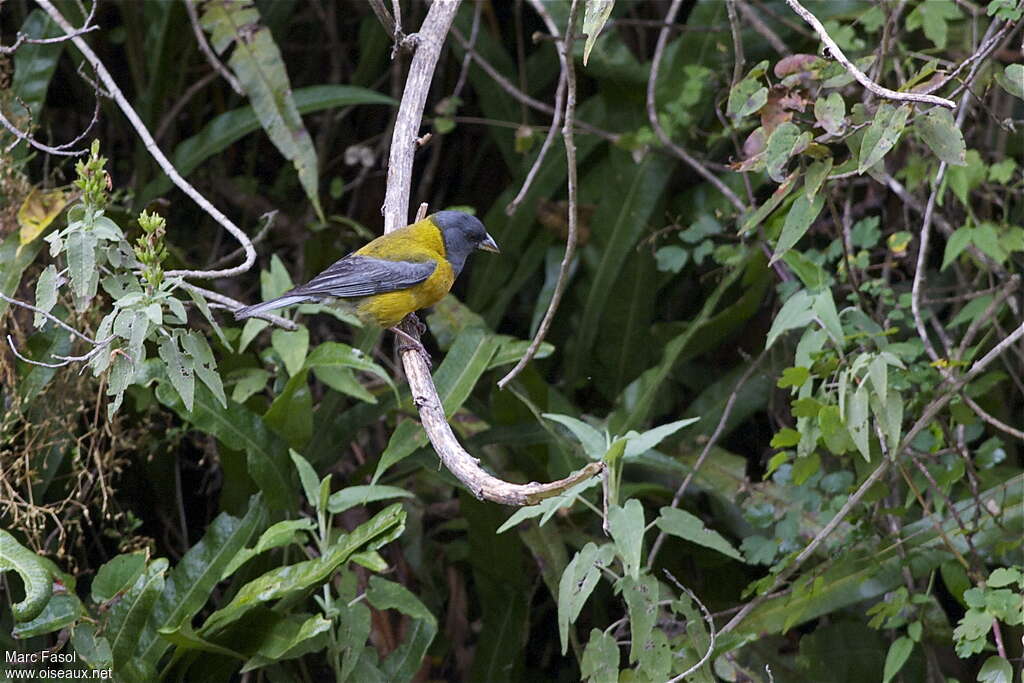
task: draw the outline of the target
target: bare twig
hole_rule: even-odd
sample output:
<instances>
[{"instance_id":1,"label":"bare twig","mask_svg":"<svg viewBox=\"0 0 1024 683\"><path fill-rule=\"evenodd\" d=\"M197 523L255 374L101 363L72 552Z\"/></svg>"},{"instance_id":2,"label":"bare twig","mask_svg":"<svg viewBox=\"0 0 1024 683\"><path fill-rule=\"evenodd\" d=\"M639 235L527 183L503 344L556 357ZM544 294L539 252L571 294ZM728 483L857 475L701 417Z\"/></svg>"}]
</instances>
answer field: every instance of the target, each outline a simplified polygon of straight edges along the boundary
<instances>
[{"instance_id":1,"label":"bare twig","mask_svg":"<svg viewBox=\"0 0 1024 683\"><path fill-rule=\"evenodd\" d=\"M210 300L222 305L229 310L236 311L247 305L227 296L197 286L187 282L181 282L180 286L187 290L195 292ZM287 330L295 330L299 327L292 321L269 312L257 314L250 317L265 320Z\"/></svg>"},{"instance_id":2,"label":"bare twig","mask_svg":"<svg viewBox=\"0 0 1024 683\"><path fill-rule=\"evenodd\" d=\"M478 460L465 451L458 442L448 422L425 360L416 349L411 347L401 352L402 360L409 386L425 432L443 464L454 475L478 498L509 505L528 505L555 495L603 470L602 463L592 463L564 479L549 483L511 484L491 475L481 468ZM388 184L383 209L386 233L407 223L413 159L426 97L443 42L460 4L457 0L432 3L420 29L404 92L395 123L390 154ZM407 324L403 329L418 340L418 330Z\"/></svg>"},{"instance_id":3,"label":"bare twig","mask_svg":"<svg viewBox=\"0 0 1024 683\"><path fill-rule=\"evenodd\" d=\"M64 42L77 36L100 29L100 26L92 24L98 2L98 0L94 0L83 24L82 28L75 30L73 33L51 38L29 38L26 34L19 32L14 43L9 46L4 46L0 45L0 54L13 54L23 44L54 44Z\"/></svg>"},{"instance_id":4,"label":"bare twig","mask_svg":"<svg viewBox=\"0 0 1024 683\"><path fill-rule=\"evenodd\" d=\"M735 88L736 85L742 78L745 59L736 6L737 0L726 0L727 14L729 19L733 43L734 63L734 67L731 88Z\"/></svg>"},{"instance_id":5,"label":"bare twig","mask_svg":"<svg viewBox=\"0 0 1024 683\"><path fill-rule=\"evenodd\" d=\"M655 100L656 84L661 61L666 47L669 31L667 26L673 23L683 0L673 0L665 19L666 26L661 29L652 60L651 70L647 85L646 104L648 120L652 128L664 145L673 153L714 186L740 213L746 210L745 204L725 183L712 173L698 160L681 147L672 141L662 127L657 115Z\"/></svg>"},{"instance_id":6,"label":"bare twig","mask_svg":"<svg viewBox=\"0 0 1024 683\"><path fill-rule=\"evenodd\" d=\"M895 91L875 83L854 64L848 59L836 43L829 35L823 25L815 16L796 0L785 0L791 9L813 28L834 58L862 85L871 92L880 97L887 99L906 102L916 102L937 105L952 109L956 108L956 104L951 100L933 95Z\"/></svg>"},{"instance_id":7,"label":"bare twig","mask_svg":"<svg viewBox=\"0 0 1024 683\"><path fill-rule=\"evenodd\" d=\"M384 5L383 0L368 0L369 6L376 16L389 36L394 37L396 30L395 20Z\"/></svg>"},{"instance_id":8,"label":"bare twig","mask_svg":"<svg viewBox=\"0 0 1024 683\"><path fill-rule=\"evenodd\" d=\"M566 87L565 117L562 134L566 150L568 210L568 231L565 250L552 296L538 329L526 351L516 364L497 384L502 390L518 375L535 356L549 330L567 285L570 269L575 252L578 232L577 181L576 149L574 137L574 123L576 103L576 79L572 51L575 23L578 13L578 0L572 0L565 37L556 43L564 71Z\"/></svg>"},{"instance_id":9,"label":"bare twig","mask_svg":"<svg viewBox=\"0 0 1024 683\"><path fill-rule=\"evenodd\" d=\"M784 55L789 55L793 53L786 44L762 19L761 15L747 4L744 0L736 0L737 7L744 18L756 32L760 34L771 46L778 53Z\"/></svg>"},{"instance_id":10,"label":"bare twig","mask_svg":"<svg viewBox=\"0 0 1024 683\"><path fill-rule=\"evenodd\" d=\"M104 64L81 36L73 35L75 30L49 0L38 0L38 5L68 34L85 59L90 64L143 142L144 146L172 182L231 234L245 248L244 262L233 268L221 270L171 270L164 274L169 277L213 278L234 276L247 271L255 263L256 255L254 247L246 234L182 177L160 149L147 128L122 92Z\"/></svg>"},{"instance_id":11,"label":"bare twig","mask_svg":"<svg viewBox=\"0 0 1024 683\"><path fill-rule=\"evenodd\" d=\"M686 593L699 607L704 617L705 622L708 628L709 638L709 643L706 651L702 658L687 670L669 680L668 683L677 683L698 670L708 661L715 648L717 636L712 615L702 602L690 589L683 585L665 568L664 573L678 588Z\"/></svg>"},{"instance_id":12,"label":"bare twig","mask_svg":"<svg viewBox=\"0 0 1024 683\"><path fill-rule=\"evenodd\" d=\"M195 4L192 0L185 0L185 5L193 31L200 49L213 69L225 80L238 95L243 96L247 93L232 72L220 61L211 48L207 40L203 29L200 24Z\"/></svg>"}]
</instances>

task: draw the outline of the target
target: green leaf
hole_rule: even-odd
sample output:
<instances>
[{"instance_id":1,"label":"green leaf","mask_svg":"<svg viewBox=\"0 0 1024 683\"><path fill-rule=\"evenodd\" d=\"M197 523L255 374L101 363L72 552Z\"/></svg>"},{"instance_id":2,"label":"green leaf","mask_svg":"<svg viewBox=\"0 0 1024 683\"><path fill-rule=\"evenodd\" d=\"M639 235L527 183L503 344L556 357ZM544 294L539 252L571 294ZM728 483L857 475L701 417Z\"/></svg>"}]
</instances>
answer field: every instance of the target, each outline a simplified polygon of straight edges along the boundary
<instances>
[{"instance_id":1,"label":"green leaf","mask_svg":"<svg viewBox=\"0 0 1024 683\"><path fill-rule=\"evenodd\" d=\"M314 509L318 509L320 480L313 468L305 458L293 449L289 449L289 455L299 475L300 482L307 501Z\"/></svg>"},{"instance_id":2,"label":"green leaf","mask_svg":"<svg viewBox=\"0 0 1024 683\"><path fill-rule=\"evenodd\" d=\"M290 377L294 376L302 370L309 345L309 332L307 327L299 327L298 329L290 331L277 328L273 330L271 337L273 348L281 358Z\"/></svg>"},{"instance_id":3,"label":"green leaf","mask_svg":"<svg viewBox=\"0 0 1024 683\"><path fill-rule=\"evenodd\" d=\"M614 6L614 0L587 0L585 8L583 23L583 31L587 36L583 53L583 64L586 66L592 49L603 27L609 18Z\"/></svg>"},{"instance_id":4,"label":"green leaf","mask_svg":"<svg viewBox=\"0 0 1024 683\"><path fill-rule=\"evenodd\" d=\"M263 390L266 385L267 381L271 376L269 372L260 368L242 368L229 374L228 378L230 382L233 377L236 381L231 396L231 400L237 403L242 404L253 395Z\"/></svg>"},{"instance_id":5,"label":"green leaf","mask_svg":"<svg viewBox=\"0 0 1024 683\"><path fill-rule=\"evenodd\" d=\"M980 683L1013 683L1013 669L1009 661L999 656L994 655L987 658L985 662L979 671L976 680Z\"/></svg>"},{"instance_id":6,"label":"green leaf","mask_svg":"<svg viewBox=\"0 0 1024 683\"><path fill-rule=\"evenodd\" d=\"M415 498L414 494L399 487L382 485L359 485L347 487L330 495L327 510L333 514L338 514L354 507L364 505L373 502L395 498Z\"/></svg>"},{"instance_id":7,"label":"green leaf","mask_svg":"<svg viewBox=\"0 0 1024 683\"><path fill-rule=\"evenodd\" d=\"M622 592L627 605L630 623L631 641L629 658L630 664L638 661L642 655L643 651L649 647L649 641L657 621L659 592L657 579L646 573L641 578L626 576L621 580Z\"/></svg>"},{"instance_id":8,"label":"green leaf","mask_svg":"<svg viewBox=\"0 0 1024 683\"><path fill-rule=\"evenodd\" d=\"M736 124L741 119L760 110L767 103L768 95L768 89L762 85L761 79L769 64L766 59L757 65L730 91L727 106L727 115L731 117Z\"/></svg>"},{"instance_id":9,"label":"green leaf","mask_svg":"<svg viewBox=\"0 0 1024 683\"><path fill-rule=\"evenodd\" d=\"M181 399L187 411L193 412L195 385L193 371L193 360L181 353L178 346L178 335L161 338L158 344L159 357L164 361L168 378Z\"/></svg>"},{"instance_id":10,"label":"green leaf","mask_svg":"<svg viewBox=\"0 0 1024 683\"><path fill-rule=\"evenodd\" d=\"M1024 100L1024 64L1012 64L1005 67L1004 72L996 72L996 79L1000 86L1004 88L1010 94L1020 99Z\"/></svg>"},{"instance_id":11,"label":"green leaf","mask_svg":"<svg viewBox=\"0 0 1024 683\"><path fill-rule=\"evenodd\" d=\"M71 635L71 644L78 656L92 669L108 669L112 667L112 654L109 643L105 637L97 636L97 628L94 624L87 622L81 622L73 629Z\"/></svg>"},{"instance_id":12,"label":"green leaf","mask_svg":"<svg viewBox=\"0 0 1024 683\"><path fill-rule=\"evenodd\" d=\"M779 125L772 133L768 140L765 153L766 166L769 177L776 182L781 183L785 180L785 168L790 158L800 151L799 147L802 143L806 146L804 134L796 124L787 121Z\"/></svg>"},{"instance_id":13,"label":"green leaf","mask_svg":"<svg viewBox=\"0 0 1024 683\"><path fill-rule=\"evenodd\" d=\"M150 676L169 644L156 633L162 629L174 630L189 625L191 620L206 604L225 570L258 529L266 524L267 510L259 495L250 498L246 515L241 519L222 513L215 518L200 541L190 548L170 573L154 605L144 630L140 630L138 640L133 653L133 662Z\"/></svg>"},{"instance_id":14,"label":"green leaf","mask_svg":"<svg viewBox=\"0 0 1024 683\"><path fill-rule=\"evenodd\" d=\"M990 574L986 582L987 587L992 588L1000 588L1008 586L1014 583L1020 583L1024 582L1024 573L1015 568L999 567Z\"/></svg>"},{"instance_id":15,"label":"green leaf","mask_svg":"<svg viewBox=\"0 0 1024 683\"><path fill-rule=\"evenodd\" d=\"M597 485L600 480L595 477L579 483L559 495L550 497L535 505L519 507L495 532L499 534L515 527L525 520L541 516L538 526L542 526L560 510L571 507L585 490Z\"/></svg>"},{"instance_id":16,"label":"green leaf","mask_svg":"<svg viewBox=\"0 0 1024 683\"><path fill-rule=\"evenodd\" d=\"M41 613L33 619L19 623L12 629L11 634L14 638L22 639L31 638L61 630L78 622L86 613L78 597L72 593L60 593L52 596Z\"/></svg>"},{"instance_id":17,"label":"green leaf","mask_svg":"<svg viewBox=\"0 0 1024 683\"><path fill-rule=\"evenodd\" d=\"M807 291L801 290L794 294L785 302L773 321L767 336L765 348L770 348L779 336L788 330L805 327L814 319L813 299Z\"/></svg>"},{"instance_id":18,"label":"green leaf","mask_svg":"<svg viewBox=\"0 0 1024 683\"><path fill-rule=\"evenodd\" d=\"M957 126L951 111L937 106L921 117L915 120L914 127L924 141L940 160L952 165L959 166L966 165L966 145L961 131Z\"/></svg>"},{"instance_id":19,"label":"green leaf","mask_svg":"<svg viewBox=\"0 0 1024 683\"><path fill-rule=\"evenodd\" d=\"M139 661L136 657L147 636L152 640L153 634L144 628L151 616L152 608L164 589L168 561L162 557L153 561L137 579L129 591L118 601L113 604L105 621L104 634L110 645L115 668L119 671L134 671Z\"/></svg>"},{"instance_id":20,"label":"green leaf","mask_svg":"<svg viewBox=\"0 0 1024 683\"><path fill-rule=\"evenodd\" d=\"M956 229L947 241L944 252L942 265L939 270L943 270L961 254L972 241L972 229L966 226Z\"/></svg>"},{"instance_id":21,"label":"green leaf","mask_svg":"<svg viewBox=\"0 0 1024 683\"><path fill-rule=\"evenodd\" d=\"M768 200L756 210L745 217L742 222L740 232L745 233L757 227L777 209L795 188L797 183L798 174L794 172L783 181Z\"/></svg>"},{"instance_id":22,"label":"green leaf","mask_svg":"<svg viewBox=\"0 0 1024 683\"><path fill-rule=\"evenodd\" d=\"M66 255L72 287L76 297L76 307L80 310L84 309L97 291L99 276L99 272L96 266L95 250L98 240L93 232L85 229L79 228L71 231L66 240Z\"/></svg>"},{"instance_id":23,"label":"green leaf","mask_svg":"<svg viewBox=\"0 0 1024 683\"><path fill-rule=\"evenodd\" d=\"M783 256L802 238L821 211L824 205L825 193L818 193L809 201L806 194L801 193L792 204L788 213L771 259L771 264Z\"/></svg>"},{"instance_id":24,"label":"green leaf","mask_svg":"<svg viewBox=\"0 0 1024 683\"><path fill-rule=\"evenodd\" d=\"M371 576L366 594L368 602L378 610L393 609L412 617L413 623L406 632L406 639L398 648L394 650L382 664L382 669L390 681L410 681L421 667L423 658L437 631L437 621L433 615L413 593L400 584L385 580L377 576Z\"/></svg>"},{"instance_id":25,"label":"green leaf","mask_svg":"<svg viewBox=\"0 0 1024 683\"><path fill-rule=\"evenodd\" d=\"M334 342L325 342L316 347L305 360L304 367L314 369L314 371L330 368L342 368L371 373L385 382L397 396L397 389L388 372L379 365L375 363L364 353L345 344ZM321 376L317 371L317 377Z\"/></svg>"},{"instance_id":26,"label":"green leaf","mask_svg":"<svg viewBox=\"0 0 1024 683\"><path fill-rule=\"evenodd\" d=\"M666 506L661 509L661 513L656 522L657 526L664 532L682 539L717 551L729 557L743 562L743 557L726 539L716 532L706 528L701 520L693 515L680 509Z\"/></svg>"},{"instance_id":27,"label":"green leaf","mask_svg":"<svg viewBox=\"0 0 1024 683\"><path fill-rule=\"evenodd\" d=\"M544 412L541 416L546 419L556 422L566 427L576 438L582 446L585 454L592 460L599 460L604 454L608 445L607 435L603 433L584 421L565 415Z\"/></svg>"},{"instance_id":28,"label":"green leaf","mask_svg":"<svg viewBox=\"0 0 1024 683\"><path fill-rule=\"evenodd\" d=\"M905 635L892 642L886 656L884 668L883 683L889 683L899 672L903 667L910 656L914 648L914 641Z\"/></svg>"},{"instance_id":29,"label":"green leaf","mask_svg":"<svg viewBox=\"0 0 1024 683\"><path fill-rule=\"evenodd\" d=\"M14 68L10 88L20 105L15 111L19 113L23 112L26 106L29 117L36 120L44 102L48 88L64 48L64 40L50 43L36 43L28 42L20 46L14 53ZM40 9L33 9L26 18L19 31L27 37L32 39L61 37L63 33L58 24Z\"/></svg>"},{"instance_id":30,"label":"green leaf","mask_svg":"<svg viewBox=\"0 0 1024 683\"><path fill-rule=\"evenodd\" d=\"M625 574L635 580L639 578L643 540L645 528L643 507L637 499L630 499L624 506L612 505L608 512L608 522L610 534L615 542L617 552L622 562Z\"/></svg>"},{"instance_id":31,"label":"green leaf","mask_svg":"<svg viewBox=\"0 0 1024 683\"><path fill-rule=\"evenodd\" d=\"M265 424L285 439L291 448L300 448L308 442L313 432L313 402L307 379L308 371L304 369L289 379L281 393L275 399L263 417ZM315 497L311 502L315 504Z\"/></svg>"},{"instance_id":32,"label":"green leaf","mask_svg":"<svg viewBox=\"0 0 1024 683\"><path fill-rule=\"evenodd\" d=\"M292 544L303 544L307 539L307 535L301 532L315 530L317 524L307 517L294 520L284 520L273 525L262 534L253 548L242 548L231 560L222 572L222 580L228 578L240 567L254 557L270 549Z\"/></svg>"},{"instance_id":33,"label":"green leaf","mask_svg":"<svg viewBox=\"0 0 1024 683\"><path fill-rule=\"evenodd\" d=\"M600 570L609 563L615 547L607 543L599 549L594 543L587 543L573 558L566 567L559 582L558 597L558 617L559 631L563 655L567 651L569 639L569 626L576 621L584 605L596 586L600 576Z\"/></svg>"},{"instance_id":34,"label":"green leaf","mask_svg":"<svg viewBox=\"0 0 1024 683\"><path fill-rule=\"evenodd\" d=\"M894 106L882 101L879 105L872 123L865 132L861 142L859 157L858 173L862 174L881 160L895 145L899 138L911 110L909 105Z\"/></svg>"},{"instance_id":35,"label":"green leaf","mask_svg":"<svg viewBox=\"0 0 1024 683\"><path fill-rule=\"evenodd\" d=\"M618 683L620 654L615 638L594 627L591 632L580 664L581 676L584 680L594 683Z\"/></svg>"},{"instance_id":36,"label":"green leaf","mask_svg":"<svg viewBox=\"0 0 1024 683\"><path fill-rule=\"evenodd\" d=\"M785 368L776 385L780 388L798 388L804 384L810 377L810 370L801 366Z\"/></svg>"},{"instance_id":37,"label":"green leaf","mask_svg":"<svg viewBox=\"0 0 1024 683\"><path fill-rule=\"evenodd\" d=\"M826 97L820 97L815 101L814 111L816 119L816 125L822 128L829 134L835 136L841 134L845 128L846 106L841 94L837 92L832 92Z\"/></svg>"},{"instance_id":38,"label":"green leaf","mask_svg":"<svg viewBox=\"0 0 1024 683\"><path fill-rule=\"evenodd\" d=\"M36 284L35 293L35 306L44 311L49 312L57 302L57 273L54 265L50 264L42 271ZM46 322L46 318L39 313L35 313L33 320L34 327L39 328Z\"/></svg>"},{"instance_id":39,"label":"green leaf","mask_svg":"<svg viewBox=\"0 0 1024 683\"><path fill-rule=\"evenodd\" d=\"M393 504L380 512L371 519L343 537L323 555L318 558L276 568L242 586L232 600L224 607L211 614L199 632L205 637L217 633L238 620L255 607L271 601L296 595L318 586L328 579L338 567L348 560L353 553L365 547L373 547L374 541L404 528L405 513L400 504Z\"/></svg>"},{"instance_id":40,"label":"green leaf","mask_svg":"<svg viewBox=\"0 0 1024 683\"><path fill-rule=\"evenodd\" d=\"M46 566L35 553L21 545L10 533L0 529L0 574L13 570L21 577L25 598L11 607L15 621L20 622L32 620L42 612L51 597L52 585L51 575Z\"/></svg>"},{"instance_id":41,"label":"green leaf","mask_svg":"<svg viewBox=\"0 0 1024 683\"><path fill-rule=\"evenodd\" d=\"M656 427L639 434L634 431L629 432L624 436L627 440L623 457L632 458L642 455L658 446L663 440L685 427L699 421L698 417L679 420Z\"/></svg>"},{"instance_id":42,"label":"green leaf","mask_svg":"<svg viewBox=\"0 0 1024 683\"><path fill-rule=\"evenodd\" d=\"M922 28L926 37L940 50L946 48L948 30L947 21L958 19L962 16L961 12L951 0L930 0L926 5L918 5L908 15L905 22L906 28L911 31Z\"/></svg>"},{"instance_id":43,"label":"green leaf","mask_svg":"<svg viewBox=\"0 0 1024 683\"><path fill-rule=\"evenodd\" d=\"M97 573L91 586L91 597L94 603L100 604L112 600L118 593L126 590L133 586L146 567L146 553L142 552L117 555L102 566Z\"/></svg>"}]
</instances>

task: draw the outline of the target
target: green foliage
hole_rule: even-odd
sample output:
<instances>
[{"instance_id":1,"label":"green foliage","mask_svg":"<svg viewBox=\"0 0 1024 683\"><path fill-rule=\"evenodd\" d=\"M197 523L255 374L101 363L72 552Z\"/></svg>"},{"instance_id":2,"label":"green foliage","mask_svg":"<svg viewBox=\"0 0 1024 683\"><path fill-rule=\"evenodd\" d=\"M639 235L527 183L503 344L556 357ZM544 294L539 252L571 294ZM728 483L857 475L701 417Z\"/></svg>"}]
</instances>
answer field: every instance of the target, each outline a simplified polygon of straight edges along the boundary
<instances>
[{"instance_id":1,"label":"green foliage","mask_svg":"<svg viewBox=\"0 0 1024 683\"><path fill-rule=\"evenodd\" d=\"M462 3L429 87L410 204L473 208L503 248L501 258L468 264L451 294L426 316L434 382L455 435L486 471L509 482L551 481L600 462L604 473L516 511L482 501L436 462L390 340L326 302L277 311L291 326L252 319L237 325L224 308L278 296L376 235L397 98L421 49L423 7L402 2L401 36L389 36L368 4L195 2L207 41L245 94L235 92L197 45L184 3L121 3L87 37L103 60L124 59L114 77L175 168L254 239L262 271L202 282L177 273L239 263L238 245L179 193L130 127L115 123L105 105L93 124L91 70L65 42L20 43L10 89L0 87L4 116L44 141L99 137L73 162L0 134L0 292L38 311L0 301L6 353L0 356L0 574L0 642L11 652L74 651L81 667L113 670L120 681L543 680L637 681L692 680L1011 680L1021 651L1024 380L1017 343L997 346L1019 327L1024 238L1021 65L1005 61L1024 7L1016 1L805 2L846 55L875 82L910 96L925 92L954 99L957 109L885 98L863 87L780 0L767 0L758 25L723 2L688 3L665 35L657 83L648 83L664 19L657 4L583 1L574 42L579 239L560 306L534 362L502 391L494 381L525 352L556 289L566 237L566 154L558 129L539 164L562 67L532 3ZM4 4L4 42L62 35L43 10ZM40 199L62 176L72 180L63 212ZM543 4L564 30L570 2ZM538 164L518 209L505 210ZM74 24L85 19L71 3L57 3Z\"/></svg>"}]
</instances>

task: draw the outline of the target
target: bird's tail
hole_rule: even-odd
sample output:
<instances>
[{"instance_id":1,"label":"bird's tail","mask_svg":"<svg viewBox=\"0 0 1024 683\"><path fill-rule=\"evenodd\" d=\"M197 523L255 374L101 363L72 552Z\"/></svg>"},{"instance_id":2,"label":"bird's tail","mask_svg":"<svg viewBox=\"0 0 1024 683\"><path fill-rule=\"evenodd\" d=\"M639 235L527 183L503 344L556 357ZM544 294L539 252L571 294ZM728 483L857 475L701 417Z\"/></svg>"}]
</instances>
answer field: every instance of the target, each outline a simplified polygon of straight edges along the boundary
<instances>
[{"instance_id":1,"label":"bird's tail","mask_svg":"<svg viewBox=\"0 0 1024 683\"><path fill-rule=\"evenodd\" d=\"M310 295L292 294L287 294L283 296L269 301L238 309L234 314L235 319L237 320L264 313L268 311L296 304L315 301L318 298Z\"/></svg>"}]
</instances>

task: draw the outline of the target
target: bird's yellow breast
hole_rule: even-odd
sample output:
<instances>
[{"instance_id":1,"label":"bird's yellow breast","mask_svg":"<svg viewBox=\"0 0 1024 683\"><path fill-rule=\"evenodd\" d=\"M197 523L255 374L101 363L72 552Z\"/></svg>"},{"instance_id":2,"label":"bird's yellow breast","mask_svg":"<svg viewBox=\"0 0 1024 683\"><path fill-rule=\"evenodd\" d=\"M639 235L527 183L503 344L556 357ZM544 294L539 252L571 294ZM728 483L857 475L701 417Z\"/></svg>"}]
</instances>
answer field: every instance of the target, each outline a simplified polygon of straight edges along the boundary
<instances>
[{"instance_id":1,"label":"bird's yellow breast","mask_svg":"<svg viewBox=\"0 0 1024 683\"><path fill-rule=\"evenodd\" d=\"M365 322L371 321L383 327L394 327L408 314L435 304L449 292L455 279L455 273L447 258L443 239L440 231L429 218L393 231L374 240L355 253L394 261L435 262L435 269L428 279L407 289L364 297L360 300L355 309L357 316Z\"/></svg>"}]
</instances>

